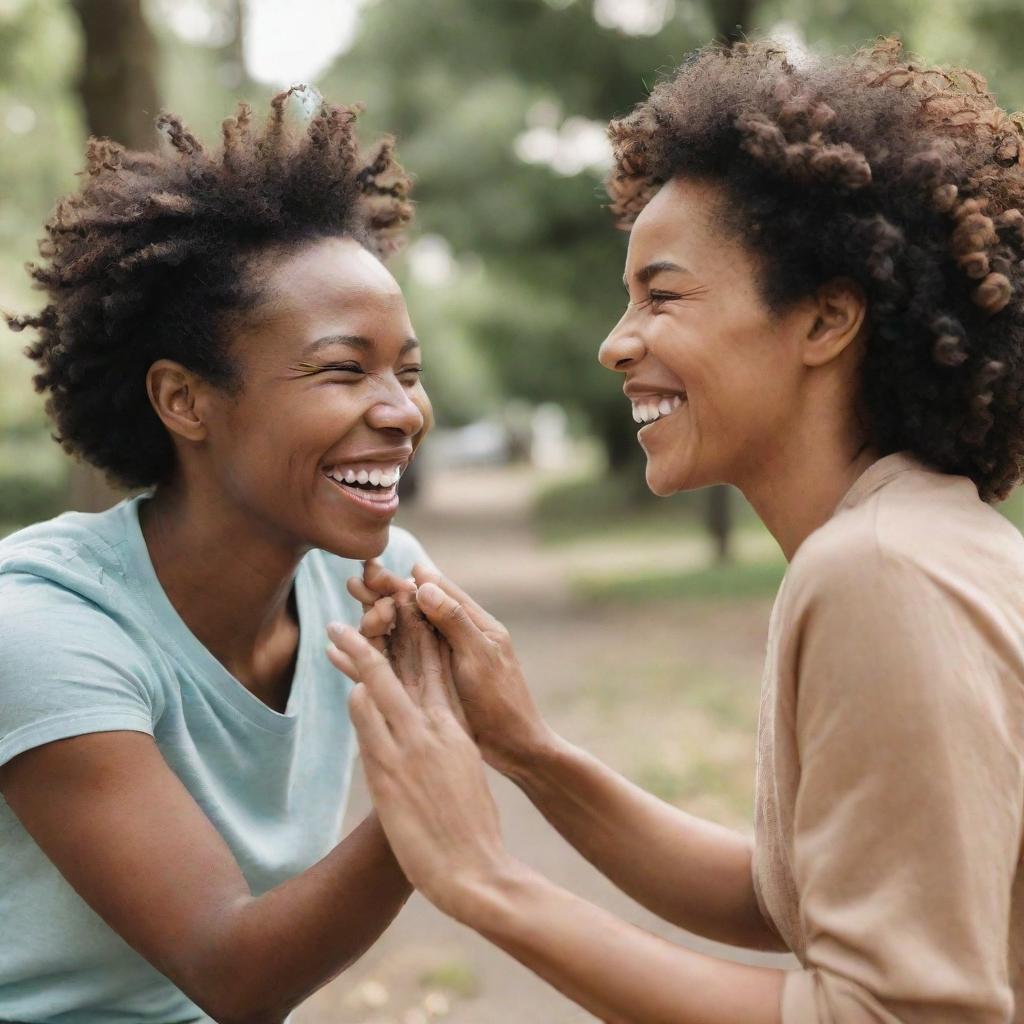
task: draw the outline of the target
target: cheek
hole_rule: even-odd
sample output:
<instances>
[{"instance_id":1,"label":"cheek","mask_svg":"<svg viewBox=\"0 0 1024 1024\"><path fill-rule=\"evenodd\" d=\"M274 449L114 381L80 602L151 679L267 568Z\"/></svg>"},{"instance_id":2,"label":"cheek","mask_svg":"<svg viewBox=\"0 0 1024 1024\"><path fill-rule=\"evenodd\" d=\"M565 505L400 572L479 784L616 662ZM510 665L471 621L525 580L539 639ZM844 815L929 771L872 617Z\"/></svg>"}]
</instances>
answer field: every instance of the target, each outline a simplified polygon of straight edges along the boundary
<instances>
[{"instance_id":1,"label":"cheek","mask_svg":"<svg viewBox=\"0 0 1024 1024\"><path fill-rule=\"evenodd\" d=\"M414 403L417 407L423 417L423 427L417 436L416 443L418 445L433 427L435 422L432 405L428 395L420 384L411 396Z\"/></svg>"}]
</instances>

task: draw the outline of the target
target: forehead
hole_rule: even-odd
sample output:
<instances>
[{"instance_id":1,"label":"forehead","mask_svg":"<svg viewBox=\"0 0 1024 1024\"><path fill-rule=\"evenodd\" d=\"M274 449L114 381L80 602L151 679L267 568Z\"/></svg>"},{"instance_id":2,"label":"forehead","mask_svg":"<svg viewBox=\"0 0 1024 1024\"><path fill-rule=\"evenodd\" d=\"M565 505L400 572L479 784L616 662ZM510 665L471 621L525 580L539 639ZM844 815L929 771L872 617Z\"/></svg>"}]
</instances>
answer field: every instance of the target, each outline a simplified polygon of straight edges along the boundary
<instances>
[{"instance_id":1,"label":"forehead","mask_svg":"<svg viewBox=\"0 0 1024 1024\"><path fill-rule=\"evenodd\" d=\"M367 338L375 350L387 359L414 334L402 293L395 279L377 258L351 238L316 239L295 248L264 250L253 257L248 267L249 281L255 293L255 301L231 335L234 352L247 374L264 368L276 372L285 361L301 359L320 338L339 336Z\"/></svg>"},{"instance_id":2,"label":"forehead","mask_svg":"<svg viewBox=\"0 0 1024 1024\"><path fill-rule=\"evenodd\" d=\"M378 259L355 240L345 237L330 237L309 242L298 248L284 251L270 250L257 256L253 261L252 270L260 296L262 311L267 317L305 320L321 317L358 316L362 313L377 317L387 312L406 314L400 287L387 269Z\"/></svg>"},{"instance_id":3,"label":"forehead","mask_svg":"<svg viewBox=\"0 0 1024 1024\"><path fill-rule=\"evenodd\" d=\"M714 184L676 177L664 184L640 213L630 232L630 259L643 256L643 263L658 249L667 255L677 255L688 250L706 248L714 243L716 234L712 229L715 214L722 200L721 192Z\"/></svg>"}]
</instances>

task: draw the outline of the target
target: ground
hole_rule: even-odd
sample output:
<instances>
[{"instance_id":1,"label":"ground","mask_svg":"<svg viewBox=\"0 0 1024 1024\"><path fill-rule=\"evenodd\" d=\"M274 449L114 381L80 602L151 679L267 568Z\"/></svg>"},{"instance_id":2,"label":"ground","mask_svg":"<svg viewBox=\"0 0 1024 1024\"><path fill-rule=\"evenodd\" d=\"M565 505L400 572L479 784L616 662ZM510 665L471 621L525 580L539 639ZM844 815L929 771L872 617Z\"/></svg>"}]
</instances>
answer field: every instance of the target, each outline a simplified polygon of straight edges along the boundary
<instances>
[{"instance_id":1,"label":"ground","mask_svg":"<svg viewBox=\"0 0 1024 1024\"><path fill-rule=\"evenodd\" d=\"M610 575L617 566L660 571L693 569L707 553L699 538L684 534L542 546L530 526L529 507L538 479L526 470L475 470L432 477L419 502L399 519L419 536L437 563L509 627L540 707L555 728L663 798L691 811L746 831L751 825L756 700L771 599L760 590L753 597L705 600L596 597L586 580ZM295 1015L295 1024L419 1024L442 1019L453 1024L565 1024L595 1020L518 964L414 895L395 923L361 961L310 999ZM518 856L563 886L654 932L690 946L760 962L789 963L786 959L743 954L707 943L659 921L615 889L557 835L513 786L492 774L508 846ZM370 806L360 778L356 780L346 828L357 822Z\"/></svg>"}]
</instances>

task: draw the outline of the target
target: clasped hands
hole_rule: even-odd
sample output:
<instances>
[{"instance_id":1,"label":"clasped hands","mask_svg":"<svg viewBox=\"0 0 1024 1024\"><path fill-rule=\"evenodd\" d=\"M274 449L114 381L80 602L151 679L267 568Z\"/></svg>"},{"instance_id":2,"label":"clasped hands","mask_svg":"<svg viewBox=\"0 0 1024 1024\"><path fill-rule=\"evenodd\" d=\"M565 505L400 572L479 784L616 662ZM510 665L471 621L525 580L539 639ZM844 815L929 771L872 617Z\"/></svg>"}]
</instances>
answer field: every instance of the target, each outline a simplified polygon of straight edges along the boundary
<instances>
[{"instance_id":1,"label":"clasped hands","mask_svg":"<svg viewBox=\"0 0 1024 1024\"><path fill-rule=\"evenodd\" d=\"M468 923L474 890L515 870L516 863L503 847L497 810L482 767L485 761L504 774L514 775L552 735L531 698L505 628L437 570L417 565L410 580L403 580L372 561L366 563L364 576L348 581L349 593L363 604L361 629L330 624L329 660L356 683L348 700L371 796L394 853L410 882L443 911Z\"/></svg>"}]
</instances>

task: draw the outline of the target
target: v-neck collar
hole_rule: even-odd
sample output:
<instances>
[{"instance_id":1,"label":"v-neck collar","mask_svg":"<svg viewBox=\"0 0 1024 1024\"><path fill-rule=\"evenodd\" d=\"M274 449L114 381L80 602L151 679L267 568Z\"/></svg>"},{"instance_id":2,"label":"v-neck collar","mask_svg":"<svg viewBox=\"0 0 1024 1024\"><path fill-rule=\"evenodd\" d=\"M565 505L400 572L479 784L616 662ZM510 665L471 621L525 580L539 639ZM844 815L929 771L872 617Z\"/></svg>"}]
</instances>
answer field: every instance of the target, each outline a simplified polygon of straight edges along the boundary
<instances>
[{"instance_id":1,"label":"v-neck collar","mask_svg":"<svg viewBox=\"0 0 1024 1024\"><path fill-rule=\"evenodd\" d=\"M217 693L254 724L277 733L287 732L295 728L303 681L309 678L308 667L312 650L314 627L313 604L305 561L299 563L294 582L299 629L299 638L293 678L284 713L273 709L253 693L225 667L188 627L168 597L154 568L139 520L139 507L150 495L146 493L127 500L125 510L127 522L128 555L132 563L128 575L153 614L154 624L161 631L156 640L172 647L203 674Z\"/></svg>"}]
</instances>

